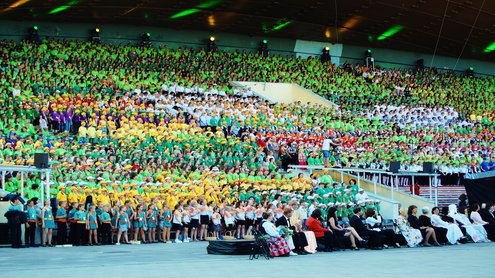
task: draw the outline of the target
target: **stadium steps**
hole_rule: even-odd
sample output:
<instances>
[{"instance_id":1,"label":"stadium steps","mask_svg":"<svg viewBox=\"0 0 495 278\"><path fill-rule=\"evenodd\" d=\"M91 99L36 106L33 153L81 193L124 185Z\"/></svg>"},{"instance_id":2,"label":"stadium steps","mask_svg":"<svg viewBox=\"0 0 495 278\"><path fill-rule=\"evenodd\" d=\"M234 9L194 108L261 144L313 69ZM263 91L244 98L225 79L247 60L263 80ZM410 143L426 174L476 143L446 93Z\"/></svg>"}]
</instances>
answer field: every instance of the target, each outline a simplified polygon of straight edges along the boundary
<instances>
[{"instance_id":1,"label":"stadium steps","mask_svg":"<svg viewBox=\"0 0 495 278\"><path fill-rule=\"evenodd\" d=\"M443 186L439 186L437 190L438 190L438 206L447 206L450 204L458 204L458 198L461 194L466 193L464 186L449 186L445 185ZM420 186L420 196L427 198L429 198L429 186ZM403 192L411 194L410 187L398 187Z\"/></svg>"}]
</instances>

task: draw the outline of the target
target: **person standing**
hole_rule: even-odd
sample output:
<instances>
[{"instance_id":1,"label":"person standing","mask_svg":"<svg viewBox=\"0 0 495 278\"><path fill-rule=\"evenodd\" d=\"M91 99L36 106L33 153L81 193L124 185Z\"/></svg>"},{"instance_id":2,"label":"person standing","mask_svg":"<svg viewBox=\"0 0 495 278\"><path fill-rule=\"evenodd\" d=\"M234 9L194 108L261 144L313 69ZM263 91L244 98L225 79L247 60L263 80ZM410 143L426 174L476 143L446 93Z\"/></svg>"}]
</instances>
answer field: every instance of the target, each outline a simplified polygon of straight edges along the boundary
<instances>
[{"instance_id":1,"label":"person standing","mask_svg":"<svg viewBox=\"0 0 495 278\"><path fill-rule=\"evenodd\" d=\"M42 246L44 247L48 246L49 247L53 247L52 242L52 233L55 226L52 209L50 205L50 201L49 199L45 199L44 204L44 206L41 213L42 219L42 227L43 231L42 242Z\"/></svg>"},{"instance_id":2,"label":"person standing","mask_svg":"<svg viewBox=\"0 0 495 278\"><path fill-rule=\"evenodd\" d=\"M62 245L66 244L67 238L67 210L66 212L67 207L66 202L62 201L56 213L57 227L57 244Z\"/></svg>"},{"instance_id":3,"label":"person standing","mask_svg":"<svg viewBox=\"0 0 495 278\"><path fill-rule=\"evenodd\" d=\"M38 222L37 213L34 200L32 200L32 199L28 201L28 205L26 209L27 215L28 216L26 225L25 234L25 244L26 246L35 247L35 236L38 225Z\"/></svg>"},{"instance_id":4,"label":"person standing","mask_svg":"<svg viewBox=\"0 0 495 278\"><path fill-rule=\"evenodd\" d=\"M330 148L332 141L328 135L327 135L323 141L322 150L323 155L324 159L324 165L327 166L328 166L329 159L330 155Z\"/></svg>"},{"instance_id":5,"label":"person standing","mask_svg":"<svg viewBox=\"0 0 495 278\"><path fill-rule=\"evenodd\" d=\"M23 248L21 238L21 225L23 221L22 216L23 211L22 204L17 196L11 200L11 204L8 209L8 210L5 214L5 216L8 220L10 231L11 238L12 248Z\"/></svg>"},{"instance_id":6,"label":"person standing","mask_svg":"<svg viewBox=\"0 0 495 278\"><path fill-rule=\"evenodd\" d=\"M101 241L103 245L110 244L112 244L113 238L112 240L111 231L111 217L109 213L110 209L109 205L105 205L103 208L103 212L100 214L99 219L101 222Z\"/></svg>"}]
</instances>

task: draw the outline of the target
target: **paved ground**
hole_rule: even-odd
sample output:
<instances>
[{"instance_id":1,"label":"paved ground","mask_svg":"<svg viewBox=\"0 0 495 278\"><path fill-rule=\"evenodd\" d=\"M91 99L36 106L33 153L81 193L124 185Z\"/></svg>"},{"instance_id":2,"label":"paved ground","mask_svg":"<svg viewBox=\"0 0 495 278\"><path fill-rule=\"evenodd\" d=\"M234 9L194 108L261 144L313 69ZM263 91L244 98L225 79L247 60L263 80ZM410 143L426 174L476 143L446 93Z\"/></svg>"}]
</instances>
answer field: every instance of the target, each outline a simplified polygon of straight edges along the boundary
<instances>
[{"instance_id":1,"label":"paved ground","mask_svg":"<svg viewBox=\"0 0 495 278\"><path fill-rule=\"evenodd\" d=\"M207 243L189 243L185 244L126 245L114 246L16 249L4 248L0 249L0 268L2 277L108 277L191 277L226 277L231 274L240 277L308 277L312 275L335 277L402 277L478 277L493 277L495 270L493 259L495 252L495 243L472 244L431 248L407 248L372 251L365 250L322 253L304 256L277 258L268 261L264 259L249 261L247 256L230 256L208 255L206 251Z\"/></svg>"}]
</instances>

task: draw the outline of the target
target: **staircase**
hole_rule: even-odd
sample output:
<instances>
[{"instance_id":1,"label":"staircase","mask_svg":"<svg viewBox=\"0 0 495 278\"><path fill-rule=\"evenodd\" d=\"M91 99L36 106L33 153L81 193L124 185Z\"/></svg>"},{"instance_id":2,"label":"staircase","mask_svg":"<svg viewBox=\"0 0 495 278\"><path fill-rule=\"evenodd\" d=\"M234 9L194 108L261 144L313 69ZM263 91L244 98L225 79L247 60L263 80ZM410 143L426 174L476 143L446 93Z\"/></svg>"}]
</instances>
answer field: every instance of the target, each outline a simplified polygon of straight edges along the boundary
<instances>
[{"instance_id":1,"label":"staircase","mask_svg":"<svg viewBox=\"0 0 495 278\"><path fill-rule=\"evenodd\" d=\"M456 204L459 202L458 198L461 194L466 193L464 186L439 186L437 190L438 190L438 206L442 207L447 206L451 204ZM429 198L429 186L420 186L420 192L419 196L426 197L424 198ZM399 190L406 193L411 193L410 187L399 187Z\"/></svg>"}]
</instances>

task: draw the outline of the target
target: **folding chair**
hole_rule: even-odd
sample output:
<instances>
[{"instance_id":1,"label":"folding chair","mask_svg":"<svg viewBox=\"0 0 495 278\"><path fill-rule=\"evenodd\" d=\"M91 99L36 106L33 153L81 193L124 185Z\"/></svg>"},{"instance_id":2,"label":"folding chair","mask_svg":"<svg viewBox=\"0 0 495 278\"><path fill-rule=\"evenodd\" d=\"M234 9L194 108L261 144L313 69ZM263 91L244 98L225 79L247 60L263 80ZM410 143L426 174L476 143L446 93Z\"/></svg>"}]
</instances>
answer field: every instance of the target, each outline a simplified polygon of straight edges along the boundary
<instances>
[{"instance_id":1,"label":"folding chair","mask_svg":"<svg viewBox=\"0 0 495 278\"><path fill-rule=\"evenodd\" d=\"M249 258L250 260L257 259L258 259L261 254L263 256L268 260L273 257L270 254L269 243L264 239L263 238L263 234L259 231L258 230L253 228L252 233L254 237L255 242L253 247L252 248L252 252Z\"/></svg>"}]
</instances>

